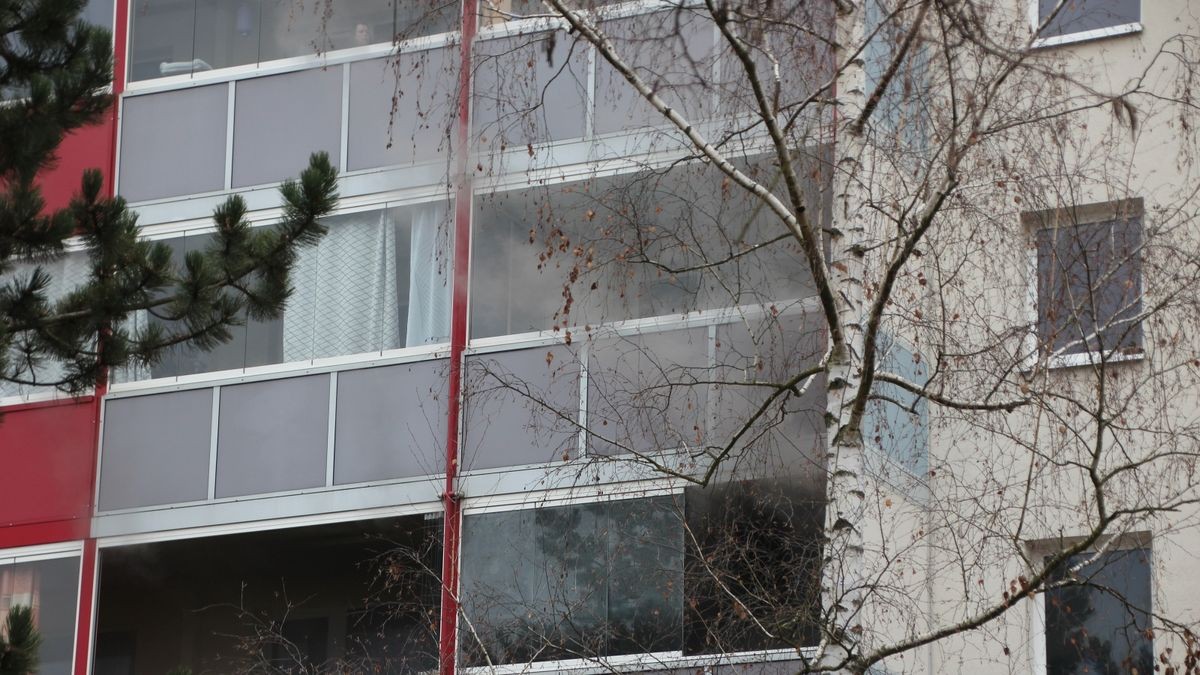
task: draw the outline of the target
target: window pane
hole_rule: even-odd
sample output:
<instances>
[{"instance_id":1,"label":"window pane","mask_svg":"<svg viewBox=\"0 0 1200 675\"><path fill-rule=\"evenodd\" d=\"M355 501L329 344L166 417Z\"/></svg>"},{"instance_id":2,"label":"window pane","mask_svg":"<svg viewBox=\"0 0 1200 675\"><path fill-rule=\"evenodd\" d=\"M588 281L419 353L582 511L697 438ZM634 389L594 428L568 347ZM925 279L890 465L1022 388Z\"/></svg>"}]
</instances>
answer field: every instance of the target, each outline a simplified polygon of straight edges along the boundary
<instances>
[{"instance_id":1,"label":"window pane","mask_svg":"<svg viewBox=\"0 0 1200 675\"><path fill-rule=\"evenodd\" d=\"M282 58L315 54L334 50L387 42L393 41L395 13L393 0L335 0L331 2L299 0L262 0L262 21L261 60L266 61Z\"/></svg>"},{"instance_id":2,"label":"window pane","mask_svg":"<svg viewBox=\"0 0 1200 675\"><path fill-rule=\"evenodd\" d=\"M204 389L108 400L105 404L99 504L101 511L201 500L207 497L211 435L212 391Z\"/></svg>"},{"instance_id":3,"label":"window pane","mask_svg":"<svg viewBox=\"0 0 1200 675\"><path fill-rule=\"evenodd\" d=\"M256 63L259 59L259 26L260 0L196 0L194 36L195 42L193 72Z\"/></svg>"},{"instance_id":4,"label":"window pane","mask_svg":"<svg viewBox=\"0 0 1200 675\"><path fill-rule=\"evenodd\" d=\"M463 468L467 470L563 461L577 457L580 365L575 350L560 346L547 347L466 357L466 376L465 429Z\"/></svg>"},{"instance_id":5,"label":"window pane","mask_svg":"<svg viewBox=\"0 0 1200 675\"><path fill-rule=\"evenodd\" d=\"M589 358L588 415L588 453L607 455L631 452L644 453L678 450L698 452L705 439L708 397L710 374L708 329L702 328L640 335L596 341Z\"/></svg>"},{"instance_id":6,"label":"window pane","mask_svg":"<svg viewBox=\"0 0 1200 675\"><path fill-rule=\"evenodd\" d=\"M1151 626L1151 555L1149 549L1132 549L1101 554L1095 562L1082 568L1072 584L1049 590L1045 593L1047 664L1047 675L1071 675L1087 673L1152 673L1154 665L1151 641L1148 637ZM1082 554L1068 559L1063 569L1076 566L1092 558L1094 554ZM1062 581L1065 577L1060 573L1053 581Z\"/></svg>"},{"instance_id":7,"label":"window pane","mask_svg":"<svg viewBox=\"0 0 1200 675\"><path fill-rule=\"evenodd\" d=\"M223 387L221 392L217 458L216 497L240 496L322 486L326 483L329 410L329 375L313 376L275 380Z\"/></svg>"},{"instance_id":8,"label":"window pane","mask_svg":"<svg viewBox=\"0 0 1200 675\"><path fill-rule=\"evenodd\" d=\"M211 64L195 62L194 39L197 16L197 0L185 0L181 2L160 1L135 3L130 13L131 29L129 64L129 80L134 81L184 74L211 69Z\"/></svg>"},{"instance_id":9,"label":"window pane","mask_svg":"<svg viewBox=\"0 0 1200 675\"><path fill-rule=\"evenodd\" d=\"M93 25L100 26L112 30L114 18L114 6L115 0L88 0L80 16L81 20Z\"/></svg>"},{"instance_id":10,"label":"window pane","mask_svg":"<svg viewBox=\"0 0 1200 675\"><path fill-rule=\"evenodd\" d=\"M528 144L582 137L584 130L585 107L587 99L587 49L564 32L525 35L512 38L476 42L473 123L477 143L494 152L502 149L525 148Z\"/></svg>"},{"instance_id":11,"label":"window pane","mask_svg":"<svg viewBox=\"0 0 1200 675\"><path fill-rule=\"evenodd\" d=\"M731 186L717 170L694 163L663 170L477 196L473 236L472 337L482 337L653 316L803 297L812 291L795 243L782 223L746 192ZM771 174L767 166L749 165L747 171L770 184ZM822 213L814 194L812 214Z\"/></svg>"},{"instance_id":12,"label":"window pane","mask_svg":"<svg viewBox=\"0 0 1200 675\"><path fill-rule=\"evenodd\" d=\"M680 649L682 604L680 587L683 564L683 534L677 506L671 497L472 515L464 519L462 587L463 612L474 628L461 639L465 665L503 664Z\"/></svg>"},{"instance_id":13,"label":"window pane","mask_svg":"<svg viewBox=\"0 0 1200 675\"><path fill-rule=\"evenodd\" d=\"M442 360L341 372L338 376L334 484L347 484L443 473L447 409L448 361Z\"/></svg>"},{"instance_id":14,"label":"window pane","mask_svg":"<svg viewBox=\"0 0 1200 675\"><path fill-rule=\"evenodd\" d=\"M311 152L327 151L334 166L338 167L339 158L342 100L342 68L308 70L241 81L237 84L235 109L232 184L237 187L274 183L296 176L307 167Z\"/></svg>"},{"instance_id":15,"label":"window pane","mask_svg":"<svg viewBox=\"0 0 1200 675\"><path fill-rule=\"evenodd\" d=\"M752 481L686 489L687 523L690 535L685 573L685 654L709 654L760 649L811 646L817 644L820 612L820 569L823 522L823 490L774 481Z\"/></svg>"},{"instance_id":16,"label":"window pane","mask_svg":"<svg viewBox=\"0 0 1200 675\"><path fill-rule=\"evenodd\" d=\"M450 149L451 127L457 113L458 53L454 47L403 53L389 58L351 63L347 169L354 170L428 161L444 160ZM437 168L439 179L446 167Z\"/></svg>"},{"instance_id":17,"label":"window pane","mask_svg":"<svg viewBox=\"0 0 1200 675\"><path fill-rule=\"evenodd\" d=\"M716 55L713 23L702 18L700 12L681 9L643 15L630 19L610 20L602 26L618 54L670 105L675 108L690 122L695 123L712 116L714 109L710 84L713 78ZM596 73L595 130L598 135L626 131L645 126L665 127L670 124L624 78L603 59L597 58Z\"/></svg>"},{"instance_id":18,"label":"window pane","mask_svg":"<svg viewBox=\"0 0 1200 675\"><path fill-rule=\"evenodd\" d=\"M70 375L68 367L64 362L48 359L33 361L26 357L20 346L35 337L22 333L16 333L5 359L9 376L31 383L27 384L0 380L0 397L17 396L27 397L36 394L53 392L57 383ZM90 261L84 253L72 253L44 263L15 263L10 272L0 277L0 288L12 289L12 284L18 284L21 289L26 288L35 270L39 268L51 278L50 285L44 289L44 296L52 304L62 299L81 285L89 281L91 270ZM0 298L7 293L0 290Z\"/></svg>"},{"instance_id":19,"label":"window pane","mask_svg":"<svg viewBox=\"0 0 1200 675\"><path fill-rule=\"evenodd\" d=\"M78 600L79 558L70 557L0 566L0 625L6 620L11 609L16 606L32 607L35 625L42 639L37 655L39 660L38 675L68 675L73 672L72 660L75 640L76 610Z\"/></svg>"},{"instance_id":20,"label":"window pane","mask_svg":"<svg viewBox=\"0 0 1200 675\"><path fill-rule=\"evenodd\" d=\"M440 568L441 519L415 516L111 548L101 550L94 671L98 675L159 675L183 668L200 673L290 672L416 673L436 668L439 584L430 570Z\"/></svg>"},{"instance_id":21,"label":"window pane","mask_svg":"<svg viewBox=\"0 0 1200 675\"><path fill-rule=\"evenodd\" d=\"M121 195L132 202L220 190L224 187L228 96L227 85L216 85L122 99L122 122L119 181Z\"/></svg>"},{"instance_id":22,"label":"window pane","mask_svg":"<svg viewBox=\"0 0 1200 675\"><path fill-rule=\"evenodd\" d=\"M1050 37L1106 28L1140 21L1140 8L1141 0L1066 0L1059 11L1040 34L1041 37ZM1039 21L1044 21L1058 4L1060 0L1038 0L1039 14Z\"/></svg>"},{"instance_id":23,"label":"window pane","mask_svg":"<svg viewBox=\"0 0 1200 675\"><path fill-rule=\"evenodd\" d=\"M755 321L744 320L718 326L716 333L714 379L721 383L715 386L711 438L722 447L740 433L731 455L741 478L787 475L812 480L825 475L824 446L825 389L823 375L814 378L804 387L802 382L782 395L771 399L777 388L805 370L818 364L824 351L825 338L819 321L806 322L805 315L797 313L779 316L768 314Z\"/></svg>"},{"instance_id":24,"label":"window pane","mask_svg":"<svg viewBox=\"0 0 1200 675\"><path fill-rule=\"evenodd\" d=\"M1066 354L1083 353L1089 351L1135 350L1141 347L1141 327L1135 320L1141 310L1140 252L1141 240L1141 220L1136 218L1043 229L1037 232L1039 288L1039 333L1045 349Z\"/></svg>"}]
</instances>

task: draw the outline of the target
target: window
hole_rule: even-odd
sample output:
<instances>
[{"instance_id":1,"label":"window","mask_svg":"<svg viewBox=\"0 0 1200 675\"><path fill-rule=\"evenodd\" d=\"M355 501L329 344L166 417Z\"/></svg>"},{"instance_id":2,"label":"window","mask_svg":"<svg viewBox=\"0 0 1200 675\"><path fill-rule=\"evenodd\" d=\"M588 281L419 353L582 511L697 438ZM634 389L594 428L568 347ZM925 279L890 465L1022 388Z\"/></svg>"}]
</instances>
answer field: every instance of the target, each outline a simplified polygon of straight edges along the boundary
<instances>
[{"instance_id":1,"label":"window","mask_svg":"<svg viewBox=\"0 0 1200 675\"><path fill-rule=\"evenodd\" d=\"M331 0L320 2L289 0L137 0L131 12L132 31L129 80L134 81L178 75L188 75L226 67L252 65L267 61L377 44L450 30L457 26L457 5L442 2L402 3L391 0Z\"/></svg>"},{"instance_id":2,"label":"window","mask_svg":"<svg viewBox=\"0 0 1200 675\"><path fill-rule=\"evenodd\" d=\"M301 249L290 279L294 289L283 315L275 320L250 320L231 329L233 339L208 351L186 346L170 350L156 365L132 373L130 379L158 378L251 367L436 344L448 340L450 305L448 239L452 211L444 201L425 204L345 214L323 220L329 230L317 246ZM180 266L187 255L202 254L213 238L211 234L201 233L166 240ZM173 324L165 309L140 314L134 321L137 330L155 322L168 332Z\"/></svg>"},{"instance_id":3,"label":"window","mask_svg":"<svg viewBox=\"0 0 1200 675\"><path fill-rule=\"evenodd\" d=\"M1141 312L1141 262L1142 210L1140 199L1113 204L1089 206L1039 213L1029 217L1036 228L1037 302L1037 327L1041 352L1055 357L1090 354L1127 355L1140 353L1142 345Z\"/></svg>"},{"instance_id":4,"label":"window","mask_svg":"<svg viewBox=\"0 0 1200 675\"><path fill-rule=\"evenodd\" d=\"M1036 4L1036 14L1034 18L1034 29L1045 25L1038 35L1040 44L1050 45L1141 31L1141 0L1030 0Z\"/></svg>"},{"instance_id":5,"label":"window","mask_svg":"<svg viewBox=\"0 0 1200 675\"><path fill-rule=\"evenodd\" d=\"M324 672L397 673L423 672L436 667L439 582L431 571L440 565L441 518L412 516L106 548L101 549L94 672L99 675L181 672L274 673Z\"/></svg>"},{"instance_id":6,"label":"window","mask_svg":"<svg viewBox=\"0 0 1200 675\"><path fill-rule=\"evenodd\" d=\"M1151 552L1147 547L1107 552L1097 555L1088 552L1067 559L1062 573L1051 579L1051 584L1060 583L1045 593L1046 649L1047 675L1071 675L1086 673L1154 673L1153 651L1150 637L1151 621ZM1067 576L1066 571L1082 563L1082 568L1072 577Z\"/></svg>"},{"instance_id":7,"label":"window","mask_svg":"<svg viewBox=\"0 0 1200 675\"><path fill-rule=\"evenodd\" d=\"M42 642L38 654L40 662L37 672L42 675L67 675L73 671L72 667L79 572L79 559L73 556L12 564L0 564L0 626L6 620L10 610L16 606L30 607Z\"/></svg>"}]
</instances>

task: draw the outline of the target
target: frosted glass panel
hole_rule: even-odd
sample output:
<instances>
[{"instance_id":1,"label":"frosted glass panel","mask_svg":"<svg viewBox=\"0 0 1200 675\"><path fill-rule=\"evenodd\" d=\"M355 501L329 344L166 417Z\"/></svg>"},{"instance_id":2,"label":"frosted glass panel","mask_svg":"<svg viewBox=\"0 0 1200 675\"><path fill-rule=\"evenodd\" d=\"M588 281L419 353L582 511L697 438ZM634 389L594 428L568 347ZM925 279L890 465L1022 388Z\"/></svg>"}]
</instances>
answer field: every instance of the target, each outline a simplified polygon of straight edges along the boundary
<instances>
[{"instance_id":1,"label":"frosted glass panel","mask_svg":"<svg viewBox=\"0 0 1200 675\"><path fill-rule=\"evenodd\" d=\"M352 63L350 73L350 87L348 149L348 169L354 170L434 160L445 160L449 153L452 124L457 112L458 50L445 48L401 54L397 57Z\"/></svg>"},{"instance_id":2,"label":"frosted glass panel","mask_svg":"<svg viewBox=\"0 0 1200 675\"><path fill-rule=\"evenodd\" d=\"M119 160L119 192L130 202L220 190L224 185L228 86L221 84L149 95L123 98L122 103L121 153Z\"/></svg>"},{"instance_id":3,"label":"frosted glass panel","mask_svg":"<svg viewBox=\"0 0 1200 675\"><path fill-rule=\"evenodd\" d=\"M465 433L463 467L468 470L537 463L560 462L577 456L580 364L575 350L560 346L469 356L466 361L466 378Z\"/></svg>"},{"instance_id":4,"label":"frosted glass panel","mask_svg":"<svg viewBox=\"0 0 1200 675\"><path fill-rule=\"evenodd\" d=\"M338 377L334 480L337 485L443 473L447 415L448 361L438 360L393 366L341 372Z\"/></svg>"},{"instance_id":5,"label":"frosted glass panel","mask_svg":"<svg viewBox=\"0 0 1200 675\"><path fill-rule=\"evenodd\" d=\"M101 511L202 500L207 496L210 451L212 390L203 389L136 397L111 399L105 403L99 505Z\"/></svg>"},{"instance_id":6,"label":"frosted glass panel","mask_svg":"<svg viewBox=\"0 0 1200 675\"><path fill-rule=\"evenodd\" d=\"M342 91L342 68L315 69L237 82L234 129L233 186L238 187L278 182L296 176L307 167L311 152L326 151L336 167L339 159Z\"/></svg>"},{"instance_id":7,"label":"frosted glass panel","mask_svg":"<svg viewBox=\"0 0 1200 675\"><path fill-rule=\"evenodd\" d=\"M320 486L325 484L327 436L329 408L328 375L259 382L222 388L221 392L216 485L216 497L238 496Z\"/></svg>"}]
</instances>

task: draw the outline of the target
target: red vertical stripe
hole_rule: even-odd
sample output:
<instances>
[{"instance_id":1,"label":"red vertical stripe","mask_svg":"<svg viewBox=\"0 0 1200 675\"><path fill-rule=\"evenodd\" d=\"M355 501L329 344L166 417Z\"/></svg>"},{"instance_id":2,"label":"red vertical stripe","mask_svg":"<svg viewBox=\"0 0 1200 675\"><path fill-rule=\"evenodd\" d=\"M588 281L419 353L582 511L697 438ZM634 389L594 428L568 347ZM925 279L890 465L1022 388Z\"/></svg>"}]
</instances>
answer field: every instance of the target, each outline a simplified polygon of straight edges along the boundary
<instances>
[{"instance_id":1,"label":"red vertical stripe","mask_svg":"<svg viewBox=\"0 0 1200 675\"><path fill-rule=\"evenodd\" d=\"M461 408L463 356L467 338L471 206L470 145L470 101L472 66L471 50L476 31L476 3L472 0L464 0L462 8L462 34L458 97L458 120L455 171L455 208L449 389L445 488L443 496L444 510L444 527L439 641L440 675L454 675L456 668L456 660L459 572L459 556L461 548L461 504L457 488Z\"/></svg>"}]
</instances>

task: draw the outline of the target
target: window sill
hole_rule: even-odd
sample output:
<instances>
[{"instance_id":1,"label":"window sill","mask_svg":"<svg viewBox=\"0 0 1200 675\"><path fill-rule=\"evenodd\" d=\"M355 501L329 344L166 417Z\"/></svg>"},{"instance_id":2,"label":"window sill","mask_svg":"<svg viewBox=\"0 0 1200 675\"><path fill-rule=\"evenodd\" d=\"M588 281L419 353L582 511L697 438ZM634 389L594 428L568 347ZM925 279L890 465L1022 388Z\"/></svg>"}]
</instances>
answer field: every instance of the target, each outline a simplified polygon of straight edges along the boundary
<instances>
[{"instance_id":1,"label":"window sill","mask_svg":"<svg viewBox=\"0 0 1200 675\"><path fill-rule=\"evenodd\" d=\"M1063 369L1097 365L1104 363L1110 364L1130 362L1139 362L1145 359L1145 351L1139 348L1135 351L1126 351L1122 352L1112 351L1105 353L1091 351L1057 356L1050 358L1047 363L1049 369Z\"/></svg>"},{"instance_id":2,"label":"window sill","mask_svg":"<svg viewBox=\"0 0 1200 675\"><path fill-rule=\"evenodd\" d=\"M1073 44L1113 37L1139 33L1144 29L1141 22L1130 23L1097 29L1035 39L1032 44L1032 48L1046 48Z\"/></svg>"}]
</instances>

